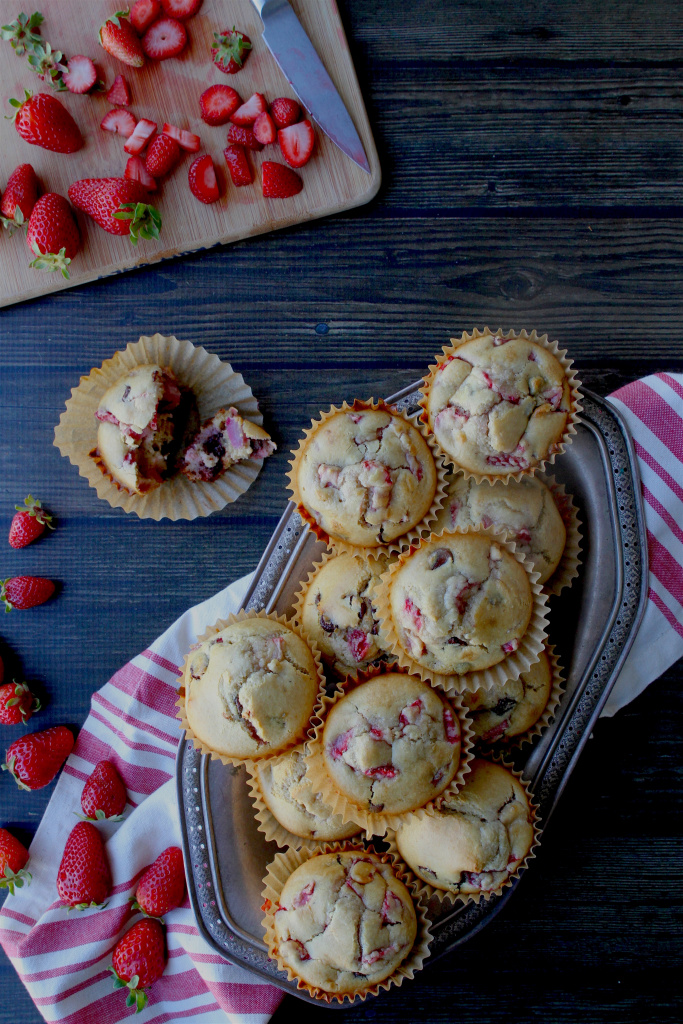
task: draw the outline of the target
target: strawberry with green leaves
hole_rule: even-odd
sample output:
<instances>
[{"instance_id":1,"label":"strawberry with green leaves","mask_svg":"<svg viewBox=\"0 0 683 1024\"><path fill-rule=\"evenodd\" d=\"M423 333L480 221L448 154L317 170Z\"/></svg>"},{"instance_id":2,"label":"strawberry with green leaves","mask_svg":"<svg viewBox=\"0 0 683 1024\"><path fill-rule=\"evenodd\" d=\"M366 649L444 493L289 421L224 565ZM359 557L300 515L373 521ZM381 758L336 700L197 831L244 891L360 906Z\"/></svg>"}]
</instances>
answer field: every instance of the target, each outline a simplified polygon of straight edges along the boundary
<instances>
[{"instance_id":1,"label":"strawberry with green leaves","mask_svg":"<svg viewBox=\"0 0 683 1024\"><path fill-rule=\"evenodd\" d=\"M33 269L51 272L59 271L65 279L69 278L68 267L80 248L80 236L77 224L68 201L58 193L47 193L38 200L29 219L26 240L29 248L36 258L28 265Z\"/></svg>"},{"instance_id":2,"label":"strawberry with green leaves","mask_svg":"<svg viewBox=\"0 0 683 1024\"><path fill-rule=\"evenodd\" d=\"M110 893L112 884L111 873L100 833L94 825L86 821L81 821L74 827L67 840L57 876L57 890L60 898L72 908L82 910L92 907L102 907Z\"/></svg>"},{"instance_id":3,"label":"strawberry with green leaves","mask_svg":"<svg viewBox=\"0 0 683 1024\"><path fill-rule=\"evenodd\" d=\"M183 854L179 847L169 847L162 852L152 865L147 868L139 882L132 903L132 909L142 911L146 916L159 918L181 905L185 894L185 878Z\"/></svg>"},{"instance_id":4,"label":"strawberry with green leaves","mask_svg":"<svg viewBox=\"0 0 683 1024\"><path fill-rule=\"evenodd\" d=\"M29 494L25 500L23 506L15 505L16 511L11 523L9 534L9 543L12 548L17 549L23 548L34 541L44 533L47 528L54 529L53 518L43 507L40 500L34 498Z\"/></svg>"},{"instance_id":5,"label":"strawberry with green leaves","mask_svg":"<svg viewBox=\"0 0 683 1024\"><path fill-rule=\"evenodd\" d=\"M251 40L247 35L239 31L234 27L230 30L214 33L214 45L211 49L212 60L218 70L226 74L235 74L241 70L252 48Z\"/></svg>"},{"instance_id":6,"label":"strawberry with green leaves","mask_svg":"<svg viewBox=\"0 0 683 1024\"><path fill-rule=\"evenodd\" d=\"M41 708L41 704L31 691L25 682L15 682L0 684L0 723L10 725L23 724L35 713Z\"/></svg>"},{"instance_id":7,"label":"strawberry with green leaves","mask_svg":"<svg viewBox=\"0 0 683 1024\"><path fill-rule=\"evenodd\" d=\"M28 871L24 870L29 858L28 851L19 840L4 828L0 828L0 888L6 889L13 895L16 888L20 888L25 884L29 884L32 877Z\"/></svg>"},{"instance_id":8,"label":"strawberry with green leaves","mask_svg":"<svg viewBox=\"0 0 683 1024\"><path fill-rule=\"evenodd\" d=\"M2 764L2 769L11 773L20 789L33 791L49 784L60 770L74 745L74 737L70 730L64 726L58 726L24 736L14 741L6 751L6 762Z\"/></svg>"},{"instance_id":9,"label":"strawberry with green leaves","mask_svg":"<svg viewBox=\"0 0 683 1024\"><path fill-rule=\"evenodd\" d=\"M113 762L106 760L98 762L85 784L81 797L81 807L87 820L94 821L107 819L114 820L120 820L127 801L127 794L125 786Z\"/></svg>"},{"instance_id":10,"label":"strawberry with green leaves","mask_svg":"<svg viewBox=\"0 0 683 1024\"><path fill-rule=\"evenodd\" d=\"M18 166L11 174L4 192L0 208L0 221L12 234L14 229L26 224L38 199L39 185L35 172L31 164L27 163Z\"/></svg>"},{"instance_id":11,"label":"strawberry with green leaves","mask_svg":"<svg viewBox=\"0 0 683 1024\"><path fill-rule=\"evenodd\" d=\"M57 98L47 93L39 93L35 95L25 89L25 98L22 102L12 97L9 102L17 111L12 119L20 136L30 144L39 146L50 151L66 154L71 154L81 149L84 143L79 127L71 115Z\"/></svg>"},{"instance_id":12,"label":"strawberry with green leaves","mask_svg":"<svg viewBox=\"0 0 683 1024\"><path fill-rule=\"evenodd\" d=\"M84 179L77 181L68 188L68 195L73 205L95 220L98 225L111 234L118 235L129 235L132 244L137 245L139 239L158 239L162 223L160 214L155 208L147 203L148 191L140 182L132 179L111 177Z\"/></svg>"},{"instance_id":13,"label":"strawberry with green leaves","mask_svg":"<svg viewBox=\"0 0 683 1024\"><path fill-rule=\"evenodd\" d=\"M0 601L5 603L7 613L13 609L25 610L43 604L53 596L56 588L55 583L47 578L31 576L19 576L0 581Z\"/></svg>"},{"instance_id":14,"label":"strawberry with green leaves","mask_svg":"<svg viewBox=\"0 0 683 1024\"><path fill-rule=\"evenodd\" d=\"M114 988L129 988L125 1006L136 1008L136 1013L144 1009L147 1003L146 989L162 976L167 960L163 926L156 920L145 918L132 926L117 943L113 951L111 972L114 976Z\"/></svg>"},{"instance_id":15,"label":"strawberry with green leaves","mask_svg":"<svg viewBox=\"0 0 683 1024\"><path fill-rule=\"evenodd\" d=\"M146 61L141 41L134 28L128 19L129 9L121 11L117 11L114 15L109 17L100 30L99 37L101 45L108 53L127 65L134 67L142 67Z\"/></svg>"}]
</instances>

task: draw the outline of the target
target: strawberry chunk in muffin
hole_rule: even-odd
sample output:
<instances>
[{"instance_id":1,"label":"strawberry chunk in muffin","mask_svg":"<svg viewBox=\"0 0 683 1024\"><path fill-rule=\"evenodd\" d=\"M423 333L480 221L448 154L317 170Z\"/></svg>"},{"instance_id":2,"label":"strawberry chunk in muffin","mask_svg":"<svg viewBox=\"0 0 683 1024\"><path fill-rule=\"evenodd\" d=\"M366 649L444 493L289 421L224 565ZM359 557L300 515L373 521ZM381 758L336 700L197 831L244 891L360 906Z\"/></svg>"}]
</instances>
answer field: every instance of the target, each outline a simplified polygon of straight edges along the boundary
<instances>
[{"instance_id":1,"label":"strawberry chunk in muffin","mask_svg":"<svg viewBox=\"0 0 683 1024\"><path fill-rule=\"evenodd\" d=\"M233 406L227 410L221 409L212 417L204 422L185 450L182 457L181 470L191 481L213 481L233 465L245 459L263 459L275 451L277 447L263 428L241 417Z\"/></svg>"}]
</instances>

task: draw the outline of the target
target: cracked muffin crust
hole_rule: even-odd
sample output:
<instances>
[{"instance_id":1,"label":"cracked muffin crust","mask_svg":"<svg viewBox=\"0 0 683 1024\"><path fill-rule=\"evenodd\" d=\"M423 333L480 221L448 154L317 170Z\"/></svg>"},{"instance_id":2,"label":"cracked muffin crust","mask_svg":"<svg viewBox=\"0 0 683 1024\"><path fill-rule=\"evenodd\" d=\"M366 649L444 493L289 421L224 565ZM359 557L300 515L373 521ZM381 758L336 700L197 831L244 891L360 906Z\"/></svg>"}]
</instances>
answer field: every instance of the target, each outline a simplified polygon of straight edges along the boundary
<instances>
[{"instance_id":1,"label":"cracked muffin crust","mask_svg":"<svg viewBox=\"0 0 683 1024\"><path fill-rule=\"evenodd\" d=\"M440 445L456 464L472 473L495 477L529 471L556 452L568 425L572 407L571 387L563 365L550 349L525 337L512 337L509 332L483 335L460 344L439 363L426 380L426 410L429 426Z\"/></svg>"},{"instance_id":2,"label":"cracked muffin crust","mask_svg":"<svg viewBox=\"0 0 683 1024\"><path fill-rule=\"evenodd\" d=\"M240 416L237 409L231 406L228 410L221 409L202 424L199 430L191 440L183 453L180 468L181 472L192 481L214 481L236 463L246 459L263 459L276 451L276 445L263 428Z\"/></svg>"},{"instance_id":3,"label":"cracked muffin crust","mask_svg":"<svg viewBox=\"0 0 683 1024\"><path fill-rule=\"evenodd\" d=\"M540 653L540 659L516 680L511 680L502 685L497 684L488 689L481 689L462 695L468 711L476 742L489 745L503 739L519 736L534 726L548 705L553 681L552 666L545 650Z\"/></svg>"},{"instance_id":4,"label":"cracked muffin crust","mask_svg":"<svg viewBox=\"0 0 683 1024\"><path fill-rule=\"evenodd\" d=\"M442 535L424 543L403 559L387 583L390 614L398 642L410 659L425 668L443 675L460 675L489 668L497 664L518 649L531 620L533 597L528 572L502 544L489 534L473 531Z\"/></svg>"},{"instance_id":5,"label":"cracked muffin crust","mask_svg":"<svg viewBox=\"0 0 683 1024\"><path fill-rule=\"evenodd\" d=\"M566 540L566 528L550 489L537 477L526 477L519 481L489 483L485 481L478 483L473 479L458 475L450 482L444 506L440 511L433 532L437 533L441 530L467 529L479 525L505 531L516 546L531 562L534 570L540 574L539 583L544 584L556 570L564 551Z\"/></svg>"},{"instance_id":6,"label":"cracked muffin crust","mask_svg":"<svg viewBox=\"0 0 683 1024\"><path fill-rule=\"evenodd\" d=\"M432 887L464 895L491 893L499 890L518 869L531 849L535 835L533 813L524 787L510 771L502 766L475 758L463 788L454 796L445 797L438 811L431 811L423 818L402 824L396 834L397 849L412 871Z\"/></svg>"},{"instance_id":7,"label":"cracked muffin crust","mask_svg":"<svg viewBox=\"0 0 683 1024\"><path fill-rule=\"evenodd\" d=\"M143 494L160 485L174 470L177 455L190 414L194 412L194 399L190 390L179 384L171 372L155 364L138 365L105 392L95 413L98 424L96 453L113 479L131 492Z\"/></svg>"},{"instance_id":8,"label":"cracked muffin crust","mask_svg":"<svg viewBox=\"0 0 683 1024\"><path fill-rule=\"evenodd\" d=\"M301 601L299 619L305 631L317 645L325 659L342 675L362 669L377 659L383 652L379 635L379 625L370 595L389 561L382 554L376 559L367 559L362 556L343 553L332 558L321 566L310 581Z\"/></svg>"},{"instance_id":9,"label":"cracked muffin crust","mask_svg":"<svg viewBox=\"0 0 683 1024\"><path fill-rule=\"evenodd\" d=\"M295 497L318 526L330 536L355 546L373 548L389 543L412 529L423 519L431 507L437 487L437 473L433 457L428 445L418 430L406 420L386 409L358 408L335 412L314 426L295 459L293 477Z\"/></svg>"},{"instance_id":10,"label":"cracked muffin crust","mask_svg":"<svg viewBox=\"0 0 683 1024\"><path fill-rule=\"evenodd\" d=\"M417 918L410 892L389 865L373 854L360 851L344 851L313 856L298 867L285 882L273 920L275 953L291 970L309 986L330 993L358 993L390 977L412 950L417 934Z\"/></svg>"},{"instance_id":11,"label":"cracked muffin crust","mask_svg":"<svg viewBox=\"0 0 683 1024\"><path fill-rule=\"evenodd\" d=\"M278 822L293 835L318 841L329 841L345 839L357 834L361 829L354 823L343 823L341 814L333 815L331 809L313 789L307 778L305 755L308 751L305 743L276 758L255 765L256 780L264 803Z\"/></svg>"},{"instance_id":12,"label":"cracked muffin crust","mask_svg":"<svg viewBox=\"0 0 683 1024\"><path fill-rule=\"evenodd\" d=\"M187 657L184 675L185 691L185 712L189 726L198 740L217 754L238 759L255 759L280 752L303 738L318 698L319 680L315 659L308 645L287 625L271 619L255 616L235 621L203 641Z\"/></svg>"},{"instance_id":13,"label":"cracked muffin crust","mask_svg":"<svg viewBox=\"0 0 683 1024\"><path fill-rule=\"evenodd\" d=\"M359 809L382 815L400 814L420 808L441 794L453 779L460 765L461 733L459 720L449 702L429 685L414 677L401 673L385 673L355 687L338 700L328 711L322 734L322 755L326 772L334 787Z\"/></svg>"}]
</instances>

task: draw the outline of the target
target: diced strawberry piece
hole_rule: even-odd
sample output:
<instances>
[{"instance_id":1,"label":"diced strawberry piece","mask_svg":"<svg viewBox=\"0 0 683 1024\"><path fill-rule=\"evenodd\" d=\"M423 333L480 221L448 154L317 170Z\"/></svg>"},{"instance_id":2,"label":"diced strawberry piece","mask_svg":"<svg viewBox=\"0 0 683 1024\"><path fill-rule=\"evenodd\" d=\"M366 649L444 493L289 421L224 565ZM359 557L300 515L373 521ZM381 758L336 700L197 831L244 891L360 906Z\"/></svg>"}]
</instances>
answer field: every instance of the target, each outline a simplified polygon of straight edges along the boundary
<instances>
[{"instance_id":1,"label":"diced strawberry piece","mask_svg":"<svg viewBox=\"0 0 683 1024\"><path fill-rule=\"evenodd\" d=\"M90 90L97 80L97 71L94 63L89 57L82 55L76 55L68 61L66 72L62 74L62 80L70 92L76 94L85 94Z\"/></svg>"},{"instance_id":2,"label":"diced strawberry piece","mask_svg":"<svg viewBox=\"0 0 683 1024\"><path fill-rule=\"evenodd\" d=\"M315 140L314 130L310 121L307 119L278 131L278 140L283 157L290 166L297 168L303 166L309 159L313 151Z\"/></svg>"},{"instance_id":3,"label":"diced strawberry piece","mask_svg":"<svg viewBox=\"0 0 683 1024\"><path fill-rule=\"evenodd\" d=\"M294 100L287 97L279 97L272 102L269 109L271 117L277 129L282 129L288 127L298 122L301 116L301 109L298 103Z\"/></svg>"},{"instance_id":4,"label":"diced strawberry piece","mask_svg":"<svg viewBox=\"0 0 683 1024\"><path fill-rule=\"evenodd\" d=\"M156 132L157 127L156 123L144 118L137 123L132 134L129 138L124 147L125 151L131 155L138 155L142 152L151 136Z\"/></svg>"},{"instance_id":5,"label":"diced strawberry piece","mask_svg":"<svg viewBox=\"0 0 683 1024\"><path fill-rule=\"evenodd\" d=\"M113 109L106 114L100 125L103 130L119 134L128 139L132 136L136 128L136 122L134 117L131 112L123 109Z\"/></svg>"},{"instance_id":6,"label":"diced strawberry piece","mask_svg":"<svg viewBox=\"0 0 683 1024\"><path fill-rule=\"evenodd\" d=\"M451 709L446 707L444 710L443 716L444 728L447 740L451 744L459 743L460 735L459 729L455 722L453 713Z\"/></svg>"},{"instance_id":7,"label":"diced strawberry piece","mask_svg":"<svg viewBox=\"0 0 683 1024\"><path fill-rule=\"evenodd\" d=\"M347 634L346 641L348 646L355 661L360 663L365 657L370 649L370 645L367 634L362 629L353 629Z\"/></svg>"},{"instance_id":8,"label":"diced strawberry piece","mask_svg":"<svg viewBox=\"0 0 683 1024\"><path fill-rule=\"evenodd\" d=\"M303 180L290 168L272 161L264 161L262 165L262 189L264 197L271 198L290 198L303 190Z\"/></svg>"},{"instance_id":9,"label":"diced strawberry piece","mask_svg":"<svg viewBox=\"0 0 683 1024\"><path fill-rule=\"evenodd\" d=\"M254 93L249 99L234 111L230 118L233 123L240 126L251 126L259 115L268 110L266 102L262 94Z\"/></svg>"},{"instance_id":10,"label":"diced strawberry piece","mask_svg":"<svg viewBox=\"0 0 683 1024\"><path fill-rule=\"evenodd\" d=\"M205 204L210 204L216 202L220 196L216 175L212 159L209 153L196 158L189 169L188 177L190 190L199 201Z\"/></svg>"},{"instance_id":11,"label":"diced strawberry piece","mask_svg":"<svg viewBox=\"0 0 683 1024\"><path fill-rule=\"evenodd\" d=\"M202 4L202 0L160 0L165 14L173 18L180 20L185 20L195 15L198 11Z\"/></svg>"},{"instance_id":12,"label":"diced strawberry piece","mask_svg":"<svg viewBox=\"0 0 683 1024\"><path fill-rule=\"evenodd\" d=\"M331 757L336 760L340 759L347 750L354 731L352 727L345 732L338 735L328 747L328 751Z\"/></svg>"},{"instance_id":13,"label":"diced strawberry piece","mask_svg":"<svg viewBox=\"0 0 683 1024\"><path fill-rule=\"evenodd\" d=\"M155 191L158 187L155 178L147 171L143 162L139 156L132 156L128 159L125 170L124 176L129 179L138 181L150 191Z\"/></svg>"},{"instance_id":14,"label":"diced strawberry piece","mask_svg":"<svg viewBox=\"0 0 683 1024\"><path fill-rule=\"evenodd\" d=\"M162 133L174 139L179 145L183 149L189 152L198 152L201 140L198 136L186 130L180 129L175 126L168 123L164 123Z\"/></svg>"},{"instance_id":15,"label":"diced strawberry piece","mask_svg":"<svg viewBox=\"0 0 683 1024\"><path fill-rule=\"evenodd\" d=\"M276 139L276 128L271 116L267 112L263 112L256 119L253 126L253 133L258 141L264 145L272 144Z\"/></svg>"},{"instance_id":16,"label":"diced strawberry piece","mask_svg":"<svg viewBox=\"0 0 683 1024\"><path fill-rule=\"evenodd\" d=\"M130 20L134 28L138 35L143 36L155 21L161 17L162 9L159 0L136 0L130 12Z\"/></svg>"},{"instance_id":17,"label":"diced strawberry piece","mask_svg":"<svg viewBox=\"0 0 683 1024\"><path fill-rule=\"evenodd\" d=\"M366 777L377 779L393 779L398 775L398 771L392 764L387 764L371 768L365 769L363 773Z\"/></svg>"},{"instance_id":18,"label":"diced strawberry piece","mask_svg":"<svg viewBox=\"0 0 683 1024\"><path fill-rule=\"evenodd\" d=\"M162 18L152 24L143 37L142 46L145 55L150 58L162 61L180 55L187 42L187 31L182 23L172 18Z\"/></svg>"},{"instance_id":19,"label":"diced strawberry piece","mask_svg":"<svg viewBox=\"0 0 683 1024\"><path fill-rule=\"evenodd\" d=\"M518 649L520 645L520 641L516 638L512 640L503 644L501 649L506 653L512 653Z\"/></svg>"},{"instance_id":20,"label":"diced strawberry piece","mask_svg":"<svg viewBox=\"0 0 683 1024\"><path fill-rule=\"evenodd\" d=\"M146 154L145 167L148 173L156 178L162 177L171 171L180 157L181 152L178 143L168 135L161 134L156 136L150 144Z\"/></svg>"},{"instance_id":21,"label":"diced strawberry piece","mask_svg":"<svg viewBox=\"0 0 683 1024\"><path fill-rule=\"evenodd\" d=\"M254 151L261 151L263 147L252 131L248 128L232 125L228 132L227 140L228 144L233 144L243 146Z\"/></svg>"},{"instance_id":22,"label":"diced strawberry piece","mask_svg":"<svg viewBox=\"0 0 683 1024\"><path fill-rule=\"evenodd\" d=\"M201 116L204 122L212 126L223 125L229 121L232 114L242 104L238 93L229 85L217 84L210 87L200 95L200 106Z\"/></svg>"},{"instance_id":23,"label":"diced strawberry piece","mask_svg":"<svg viewBox=\"0 0 683 1024\"><path fill-rule=\"evenodd\" d=\"M297 908L307 905L313 894L315 887L315 882L311 881L295 896L291 906Z\"/></svg>"},{"instance_id":24,"label":"diced strawberry piece","mask_svg":"<svg viewBox=\"0 0 683 1024\"><path fill-rule=\"evenodd\" d=\"M224 155L230 174L233 184L238 187L252 184L253 180L253 175L244 148L239 145L228 145L224 151Z\"/></svg>"},{"instance_id":25,"label":"diced strawberry piece","mask_svg":"<svg viewBox=\"0 0 683 1024\"><path fill-rule=\"evenodd\" d=\"M115 106L128 106L131 102L131 93L125 78L121 75L117 75L112 86L106 94L106 98L109 103Z\"/></svg>"}]
</instances>

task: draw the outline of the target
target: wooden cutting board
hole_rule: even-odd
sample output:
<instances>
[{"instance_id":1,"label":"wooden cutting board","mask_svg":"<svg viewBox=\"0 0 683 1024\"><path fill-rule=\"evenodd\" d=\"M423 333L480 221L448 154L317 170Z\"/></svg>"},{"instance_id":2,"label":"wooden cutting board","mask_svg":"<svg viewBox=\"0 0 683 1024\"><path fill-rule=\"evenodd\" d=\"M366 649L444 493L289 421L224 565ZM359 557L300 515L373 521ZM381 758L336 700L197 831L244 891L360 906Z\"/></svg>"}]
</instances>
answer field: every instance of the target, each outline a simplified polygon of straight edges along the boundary
<instances>
[{"instance_id":1,"label":"wooden cutting board","mask_svg":"<svg viewBox=\"0 0 683 1024\"><path fill-rule=\"evenodd\" d=\"M262 22L249 0L205 0L198 14L186 23L190 42L180 57L160 62L149 61L142 69L129 68L107 54L98 43L98 30L109 14L123 6L114 0L37 0L26 12L39 8L44 16L41 36L67 56L83 53L93 58L108 88L118 73L123 73L133 94L130 109L137 119L144 117L157 122L160 131L165 120L201 136L200 152L211 152L222 186L222 197L215 205L203 206L189 192L187 173L194 155L186 153L152 200L164 218L160 241L140 241L136 250L126 237L111 236L79 212L77 216L84 246L70 266L70 277L29 269L31 255L21 230L10 237L0 230L0 306L47 294L121 271L350 209L369 201L379 189L381 168L335 0L292 0L292 5L345 102L363 142L373 172L369 176L316 129L316 148L310 162L299 171L305 186L299 195L286 200L264 199L261 188L260 168L263 158L283 162L277 144L249 156L255 177L253 186L233 187L223 158L228 126L208 127L199 116L199 95L211 85L220 82L232 85L245 100L254 92L262 92L267 100L295 95L261 38ZM0 117L0 190L18 163L32 163L43 190L66 195L69 184L83 177L123 176L127 158L122 137L100 130L100 121L111 107L103 94L78 96L65 92L57 95L78 122L86 144L77 154L56 154L24 142L11 122ZM0 41L0 77L3 114L12 114L9 97L23 98L25 88L34 92L51 91L5 41ZM215 68L209 55L214 32L235 26L250 36L254 49L238 75L226 76ZM21 9L15 0L0 0L0 25L13 21Z\"/></svg>"}]
</instances>

